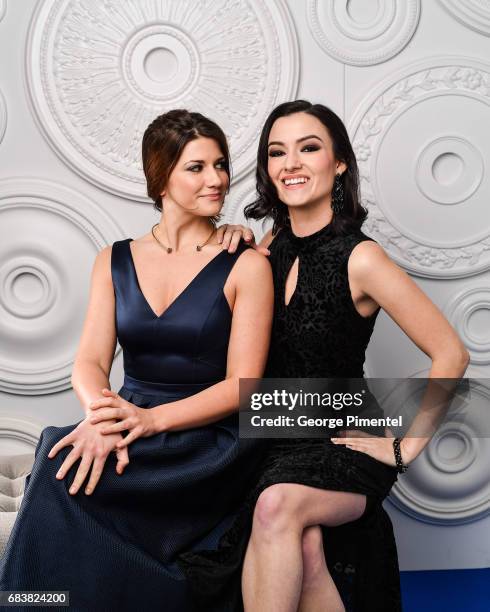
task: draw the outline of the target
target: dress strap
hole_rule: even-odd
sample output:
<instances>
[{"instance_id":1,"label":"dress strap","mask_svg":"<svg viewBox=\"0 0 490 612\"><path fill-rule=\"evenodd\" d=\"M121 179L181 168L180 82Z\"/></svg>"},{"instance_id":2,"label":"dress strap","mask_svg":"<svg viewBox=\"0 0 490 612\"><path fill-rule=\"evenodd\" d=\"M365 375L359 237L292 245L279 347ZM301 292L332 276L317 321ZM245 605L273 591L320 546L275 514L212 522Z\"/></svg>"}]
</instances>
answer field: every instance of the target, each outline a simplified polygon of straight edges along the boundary
<instances>
[{"instance_id":1,"label":"dress strap","mask_svg":"<svg viewBox=\"0 0 490 612\"><path fill-rule=\"evenodd\" d=\"M130 238L113 242L111 256L111 269L112 281L116 297L121 297L127 290L131 278L131 264L129 248L129 244L132 239Z\"/></svg>"},{"instance_id":2,"label":"dress strap","mask_svg":"<svg viewBox=\"0 0 490 612\"><path fill-rule=\"evenodd\" d=\"M222 290L233 267L241 254L250 247L242 242L240 242L235 253L231 253L225 252L216 257L212 263L217 265L212 266L212 270L209 270L213 279L213 282L218 290Z\"/></svg>"}]
</instances>

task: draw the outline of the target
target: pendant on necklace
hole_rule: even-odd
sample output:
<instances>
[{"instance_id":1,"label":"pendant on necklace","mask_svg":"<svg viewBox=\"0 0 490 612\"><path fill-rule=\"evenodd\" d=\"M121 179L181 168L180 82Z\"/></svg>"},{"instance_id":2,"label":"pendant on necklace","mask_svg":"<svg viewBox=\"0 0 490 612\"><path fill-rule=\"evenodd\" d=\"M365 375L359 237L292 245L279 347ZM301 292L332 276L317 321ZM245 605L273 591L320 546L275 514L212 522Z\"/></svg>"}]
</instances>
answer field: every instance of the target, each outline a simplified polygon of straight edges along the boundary
<instances>
[{"instance_id":1,"label":"pendant on necklace","mask_svg":"<svg viewBox=\"0 0 490 612\"><path fill-rule=\"evenodd\" d=\"M202 249L202 247L198 245L196 247L196 251L201 251Z\"/></svg>"},{"instance_id":2,"label":"pendant on necklace","mask_svg":"<svg viewBox=\"0 0 490 612\"><path fill-rule=\"evenodd\" d=\"M171 247L167 247L167 253L170 253L168 254L172 253L173 249Z\"/></svg>"}]
</instances>

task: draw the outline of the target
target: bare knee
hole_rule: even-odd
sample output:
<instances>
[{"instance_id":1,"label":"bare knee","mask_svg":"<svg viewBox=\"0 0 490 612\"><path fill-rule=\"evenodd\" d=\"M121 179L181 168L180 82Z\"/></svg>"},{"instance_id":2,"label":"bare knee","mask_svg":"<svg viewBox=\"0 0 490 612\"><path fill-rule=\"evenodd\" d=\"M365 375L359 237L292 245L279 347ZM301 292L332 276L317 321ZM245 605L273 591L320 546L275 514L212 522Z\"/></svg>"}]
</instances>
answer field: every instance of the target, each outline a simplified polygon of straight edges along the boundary
<instances>
[{"instance_id":1,"label":"bare knee","mask_svg":"<svg viewBox=\"0 0 490 612\"><path fill-rule=\"evenodd\" d=\"M303 573L303 589L309 585L315 583L319 576L324 576L326 565L324 552L322 531L320 526L311 526L304 529L302 537Z\"/></svg>"},{"instance_id":2,"label":"bare knee","mask_svg":"<svg viewBox=\"0 0 490 612\"><path fill-rule=\"evenodd\" d=\"M294 504L291 498L291 486L286 483L278 483L267 488L260 494L255 507L253 522L253 529L264 534L268 534L288 529L294 529L295 525L294 516Z\"/></svg>"}]
</instances>

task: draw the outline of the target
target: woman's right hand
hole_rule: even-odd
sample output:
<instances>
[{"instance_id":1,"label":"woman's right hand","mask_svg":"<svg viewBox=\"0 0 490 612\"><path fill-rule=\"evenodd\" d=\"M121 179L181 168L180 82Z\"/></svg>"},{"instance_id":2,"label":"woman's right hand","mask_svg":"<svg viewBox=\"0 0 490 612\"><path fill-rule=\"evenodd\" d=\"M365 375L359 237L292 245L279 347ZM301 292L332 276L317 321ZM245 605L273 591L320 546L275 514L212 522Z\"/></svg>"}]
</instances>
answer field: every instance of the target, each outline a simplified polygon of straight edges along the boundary
<instances>
[{"instance_id":1,"label":"woman's right hand","mask_svg":"<svg viewBox=\"0 0 490 612\"><path fill-rule=\"evenodd\" d=\"M47 455L52 460L61 449L67 446L73 446L55 477L59 480L63 479L74 463L80 458L82 458L75 477L69 489L70 494L76 494L82 485L91 469L90 477L85 490L86 495L92 493L100 478L107 458L111 451L115 451L117 458L116 472L121 475L129 462L128 453L128 448L116 449L117 443L124 438L121 433L101 435L100 430L107 425L107 421L96 424L90 423L91 414L89 414L74 430L55 444Z\"/></svg>"}]
</instances>

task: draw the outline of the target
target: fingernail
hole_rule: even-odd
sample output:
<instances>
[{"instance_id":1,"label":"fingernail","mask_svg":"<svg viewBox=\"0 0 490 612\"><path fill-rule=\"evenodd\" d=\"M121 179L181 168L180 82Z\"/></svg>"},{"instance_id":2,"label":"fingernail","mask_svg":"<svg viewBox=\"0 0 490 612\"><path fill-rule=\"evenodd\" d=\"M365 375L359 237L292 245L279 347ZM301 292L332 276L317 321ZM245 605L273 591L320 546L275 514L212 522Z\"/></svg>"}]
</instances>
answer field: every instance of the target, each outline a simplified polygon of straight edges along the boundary
<instances>
[{"instance_id":1,"label":"fingernail","mask_svg":"<svg viewBox=\"0 0 490 612\"><path fill-rule=\"evenodd\" d=\"M87 494L90 494L92 491L92 489L87 487L85 490L86 495Z\"/></svg>"},{"instance_id":2,"label":"fingernail","mask_svg":"<svg viewBox=\"0 0 490 612\"><path fill-rule=\"evenodd\" d=\"M59 471L58 472L56 475L57 478L61 478L62 477L62 473L63 472Z\"/></svg>"},{"instance_id":3,"label":"fingernail","mask_svg":"<svg viewBox=\"0 0 490 612\"><path fill-rule=\"evenodd\" d=\"M71 493L69 494L74 494L76 490L75 487L71 487L69 491Z\"/></svg>"}]
</instances>

